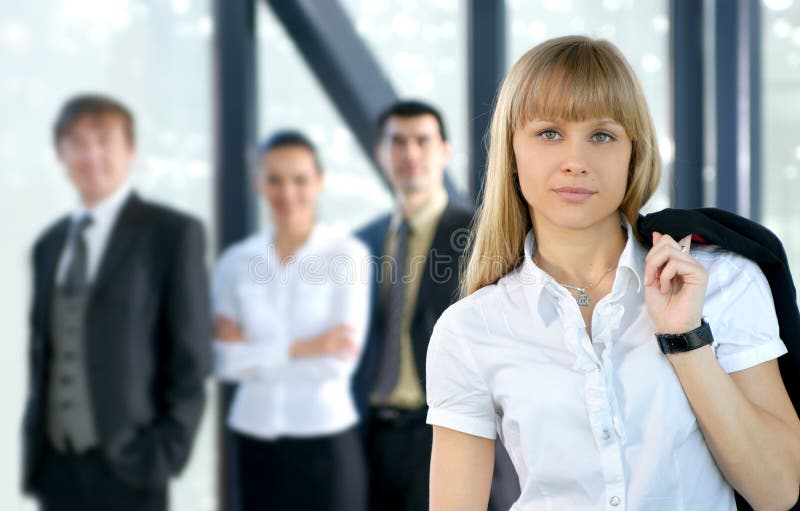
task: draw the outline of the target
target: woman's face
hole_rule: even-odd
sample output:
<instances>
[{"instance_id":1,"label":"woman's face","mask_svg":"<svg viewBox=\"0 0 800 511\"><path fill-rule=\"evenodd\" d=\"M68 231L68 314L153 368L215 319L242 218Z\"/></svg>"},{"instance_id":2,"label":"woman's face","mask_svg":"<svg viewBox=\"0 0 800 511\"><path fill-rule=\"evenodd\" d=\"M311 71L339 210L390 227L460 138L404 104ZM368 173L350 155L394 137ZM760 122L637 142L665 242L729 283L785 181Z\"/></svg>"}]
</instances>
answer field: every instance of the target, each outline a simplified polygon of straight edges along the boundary
<instances>
[{"instance_id":1,"label":"woman's face","mask_svg":"<svg viewBox=\"0 0 800 511\"><path fill-rule=\"evenodd\" d=\"M515 132L513 138L513 147L521 189L538 226L545 222L564 229L586 229L616 213L625 194L632 149L632 143L624 128L616 122L608 118L577 122L543 119L534 119Z\"/></svg>"},{"instance_id":2,"label":"woman's face","mask_svg":"<svg viewBox=\"0 0 800 511\"><path fill-rule=\"evenodd\" d=\"M259 180L259 188L266 200L275 222L282 225L304 224L313 219L316 201L322 185L322 176L317 168L313 154L307 148L298 146L285 146L270 150L263 157Z\"/></svg>"}]
</instances>

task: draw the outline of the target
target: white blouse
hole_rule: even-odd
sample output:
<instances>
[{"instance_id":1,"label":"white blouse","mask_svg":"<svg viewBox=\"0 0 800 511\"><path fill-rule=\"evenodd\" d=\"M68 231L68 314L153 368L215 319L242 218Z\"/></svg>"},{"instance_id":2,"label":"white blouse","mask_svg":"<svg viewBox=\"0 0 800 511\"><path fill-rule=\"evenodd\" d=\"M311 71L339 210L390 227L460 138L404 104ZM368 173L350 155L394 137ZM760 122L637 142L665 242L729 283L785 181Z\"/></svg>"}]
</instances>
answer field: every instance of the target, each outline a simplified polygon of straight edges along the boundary
<instances>
[{"instance_id":1,"label":"white blouse","mask_svg":"<svg viewBox=\"0 0 800 511\"><path fill-rule=\"evenodd\" d=\"M574 296L531 261L536 248L532 232L525 239L525 262L494 285L482 289L448 308L434 328L427 355L428 423L491 439L499 435L510 455L519 476L522 492L512 510L594 510L735 511L733 492L716 465L673 368L658 347L644 300L644 275L646 248L635 239L628 224L628 241L619 261L611 293L598 302L592 314L593 347ZM694 245L690 253L708 269L709 279L703 314L710 325L715 339L712 348L722 368L730 374L778 357L787 351L780 337L770 288L757 264L718 247Z\"/></svg>"},{"instance_id":2,"label":"white blouse","mask_svg":"<svg viewBox=\"0 0 800 511\"><path fill-rule=\"evenodd\" d=\"M233 430L263 439L273 439L284 436L302 437L338 433L354 425L359 420L349 386L365 340L369 306L370 284L367 248L357 240L342 230L318 224L307 241L288 263L280 264L272 242L272 232L268 229L230 247L222 256L215 271L212 283L212 307L214 315L223 315L235 321L243 330L244 343L214 341L215 373L219 378L242 383L237 389L228 421ZM295 359L289 358L292 342L311 337L342 323L352 327L359 354L353 359L343 360L333 356Z\"/></svg>"}]
</instances>

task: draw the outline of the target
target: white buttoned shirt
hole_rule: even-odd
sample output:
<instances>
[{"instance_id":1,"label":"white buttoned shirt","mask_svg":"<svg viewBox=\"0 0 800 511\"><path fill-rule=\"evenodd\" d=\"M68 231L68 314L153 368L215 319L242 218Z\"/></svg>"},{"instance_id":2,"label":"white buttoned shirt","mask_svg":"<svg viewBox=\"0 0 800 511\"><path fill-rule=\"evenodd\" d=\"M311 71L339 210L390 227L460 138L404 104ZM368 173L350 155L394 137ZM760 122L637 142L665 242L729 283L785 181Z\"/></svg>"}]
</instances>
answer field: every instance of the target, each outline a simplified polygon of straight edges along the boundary
<instances>
[{"instance_id":1,"label":"white buttoned shirt","mask_svg":"<svg viewBox=\"0 0 800 511\"><path fill-rule=\"evenodd\" d=\"M215 375L224 380L239 382L228 420L229 426L236 431L265 440L287 437L304 437L339 433L354 425L359 420L350 389L351 378L358 361L365 338L368 318L370 287L368 252L363 244L342 230L318 223L307 241L288 262L280 263L272 241L272 230L267 229L229 248L222 256L216 268L212 282L212 308L215 315L222 315L236 322L243 331L244 342L214 342ZM339 324L350 325L359 354L347 360L331 356L291 359L290 346L296 341L313 337Z\"/></svg>"},{"instance_id":2,"label":"white buttoned shirt","mask_svg":"<svg viewBox=\"0 0 800 511\"><path fill-rule=\"evenodd\" d=\"M87 282L92 283L97 275L107 245L111 238L116 221L122 208L133 192L130 182L126 181L111 195L89 209L84 204L79 204L73 211L71 215L72 227L84 217L88 215L92 218L92 223L85 230L83 235L86 245L86 253L87 259L86 276ZM72 244L67 242L61 255L56 276L56 282L60 284L65 280L67 268L72 258Z\"/></svg>"},{"instance_id":3,"label":"white buttoned shirt","mask_svg":"<svg viewBox=\"0 0 800 511\"><path fill-rule=\"evenodd\" d=\"M636 240L627 221L628 241L619 260L611 293L595 304L590 339L574 295L534 264L535 243L532 231L526 236L524 263L493 285L483 288L448 308L435 326L427 354L428 423L491 439L499 436L509 452L521 483L521 494L512 511L607 510L732 511L736 509L732 489L718 469L675 372L657 344L644 299L644 272L647 249ZM709 279L703 314L715 336L712 349L722 368L730 374L776 358L787 352L781 340L770 288L757 264L715 246L692 246L691 254L708 269Z\"/></svg>"}]
</instances>

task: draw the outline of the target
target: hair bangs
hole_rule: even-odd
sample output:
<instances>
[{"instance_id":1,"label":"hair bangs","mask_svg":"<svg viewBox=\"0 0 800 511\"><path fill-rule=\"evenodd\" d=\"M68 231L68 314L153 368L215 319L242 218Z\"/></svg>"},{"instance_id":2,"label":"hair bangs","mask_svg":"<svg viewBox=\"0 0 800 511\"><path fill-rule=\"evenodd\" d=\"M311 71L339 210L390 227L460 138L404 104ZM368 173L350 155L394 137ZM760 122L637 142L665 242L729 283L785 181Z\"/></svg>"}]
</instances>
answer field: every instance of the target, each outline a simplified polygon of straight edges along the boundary
<instances>
[{"instance_id":1,"label":"hair bangs","mask_svg":"<svg viewBox=\"0 0 800 511\"><path fill-rule=\"evenodd\" d=\"M620 123L632 139L640 133L636 121L638 109L636 97L629 92L633 87L628 78L630 71L620 68L618 59L612 58L613 49L605 48L597 44L592 45L579 43L563 47L553 48L552 54L545 52L530 63L532 68L521 85L520 92L514 99L512 107L512 129L516 130L535 119L581 122L594 119L608 118Z\"/></svg>"}]
</instances>

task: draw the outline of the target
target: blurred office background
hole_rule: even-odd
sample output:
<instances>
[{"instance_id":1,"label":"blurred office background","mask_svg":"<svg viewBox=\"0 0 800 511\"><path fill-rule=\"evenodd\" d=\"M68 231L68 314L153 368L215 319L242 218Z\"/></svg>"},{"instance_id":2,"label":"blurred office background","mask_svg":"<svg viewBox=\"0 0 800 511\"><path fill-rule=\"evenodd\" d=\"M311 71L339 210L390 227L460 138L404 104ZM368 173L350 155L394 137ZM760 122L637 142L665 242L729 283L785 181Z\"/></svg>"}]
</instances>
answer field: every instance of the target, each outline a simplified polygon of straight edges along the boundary
<instances>
[{"instance_id":1,"label":"blurred office background","mask_svg":"<svg viewBox=\"0 0 800 511\"><path fill-rule=\"evenodd\" d=\"M488 120L492 94L504 70L528 48L547 38L572 32L610 39L622 49L642 81L658 130L665 171L660 190L647 208L718 206L758 219L783 239L796 276L800 265L800 9L798 0L329 0L42 0L33 2L2 1L0 5L0 206L3 240L0 258L4 336L0 381L0 509L17 511L35 509L19 492L19 429L26 386L27 317L30 294L29 248L44 226L72 208L76 199L53 153L50 124L64 99L80 91L100 91L114 96L131 106L138 120L138 157L132 178L142 194L195 214L206 222L210 268L219 249L267 221L248 188L253 142L278 127L296 127L306 131L319 146L327 175L320 217L355 227L391 207L392 199L368 152L371 115L395 96L424 98L443 109L456 153L448 175L452 190L471 201L481 177L482 134ZM221 393L209 382L210 401L188 470L171 486L172 510L184 511L224 510L224 436L219 436Z\"/></svg>"}]
</instances>

